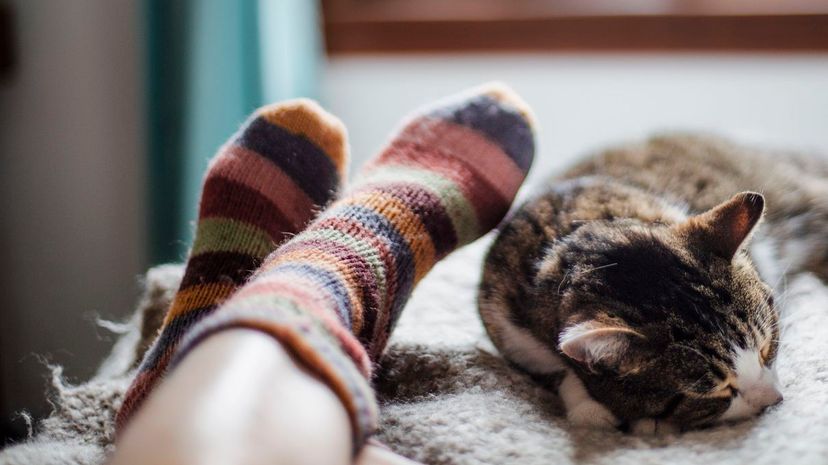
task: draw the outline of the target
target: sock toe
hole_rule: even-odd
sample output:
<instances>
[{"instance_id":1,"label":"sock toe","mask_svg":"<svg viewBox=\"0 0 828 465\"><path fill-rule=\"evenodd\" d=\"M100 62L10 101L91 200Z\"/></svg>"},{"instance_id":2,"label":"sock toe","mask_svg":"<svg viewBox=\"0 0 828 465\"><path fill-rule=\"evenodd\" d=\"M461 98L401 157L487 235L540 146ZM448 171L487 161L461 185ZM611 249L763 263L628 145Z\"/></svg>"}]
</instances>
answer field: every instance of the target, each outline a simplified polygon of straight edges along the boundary
<instances>
[{"instance_id":1,"label":"sock toe","mask_svg":"<svg viewBox=\"0 0 828 465\"><path fill-rule=\"evenodd\" d=\"M301 98L268 105L260 108L255 114L271 124L285 129L294 134L301 135L313 143L325 152L336 167L341 179L346 177L349 158L349 151L346 127L337 117L326 111L315 101L305 98Z\"/></svg>"},{"instance_id":2,"label":"sock toe","mask_svg":"<svg viewBox=\"0 0 828 465\"><path fill-rule=\"evenodd\" d=\"M229 149L238 148L254 153L271 163L292 180L294 184L304 191L315 205L324 206L335 196L345 178L349 155L346 130L339 120L325 111L316 103L306 99L298 99L267 106L260 109L246 122L232 140Z\"/></svg>"},{"instance_id":3,"label":"sock toe","mask_svg":"<svg viewBox=\"0 0 828 465\"><path fill-rule=\"evenodd\" d=\"M498 145L524 173L528 171L533 160L535 147L534 136L534 118L527 104L512 90L503 83L488 83L459 93L443 100L424 115L428 118L439 119L445 122L465 127L477 133Z\"/></svg>"},{"instance_id":4,"label":"sock toe","mask_svg":"<svg viewBox=\"0 0 828 465\"><path fill-rule=\"evenodd\" d=\"M504 106L513 108L525 118L529 125L534 129L537 125L535 116L531 108L511 87L500 81L494 81L482 85L472 90L474 92L485 95L495 100Z\"/></svg>"},{"instance_id":5,"label":"sock toe","mask_svg":"<svg viewBox=\"0 0 828 465\"><path fill-rule=\"evenodd\" d=\"M411 178L424 179L429 177L429 183L435 185L447 182L454 185L455 189L436 189L443 194L446 211L456 217L455 226L460 244L478 238L480 233L494 227L506 212L531 167L535 151L534 130L530 110L519 96L505 85L494 83L477 87L446 98L415 113L398 132L386 150L366 167L364 179L373 181L381 176L387 179L392 176L401 181ZM390 167L397 167L397 171L383 170Z\"/></svg>"}]
</instances>

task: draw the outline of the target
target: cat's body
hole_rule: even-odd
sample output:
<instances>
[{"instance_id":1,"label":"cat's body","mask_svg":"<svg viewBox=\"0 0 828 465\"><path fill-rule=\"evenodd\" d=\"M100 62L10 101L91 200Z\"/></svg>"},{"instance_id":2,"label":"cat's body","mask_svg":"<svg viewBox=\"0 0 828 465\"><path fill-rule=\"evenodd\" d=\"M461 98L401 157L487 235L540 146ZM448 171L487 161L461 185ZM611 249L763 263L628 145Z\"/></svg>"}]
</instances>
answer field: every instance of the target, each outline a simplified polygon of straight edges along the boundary
<instances>
[{"instance_id":1,"label":"cat's body","mask_svg":"<svg viewBox=\"0 0 828 465\"><path fill-rule=\"evenodd\" d=\"M789 153L770 153L739 145L718 137L693 134L676 134L653 138L643 143L607 150L574 166L556 179L571 179L593 175L605 176L642 189L662 199L696 213L711 209L741 191L757 191L765 197L767 209L763 224L752 243L751 251L764 279L777 286L783 270L789 273L812 271L824 281L828 281L828 161L821 157Z\"/></svg>"},{"instance_id":2,"label":"cat's body","mask_svg":"<svg viewBox=\"0 0 828 465\"><path fill-rule=\"evenodd\" d=\"M774 270L809 271L828 279L828 245L823 237L828 228L828 164L802 158L786 162L775 156L761 155L718 139L691 135L677 135L652 139L642 144L606 151L579 164L552 180L504 225L486 259L479 297L480 315L493 342L507 359L533 374L566 373L559 390L570 419L575 423L611 427L627 424L637 431L671 430L748 417L781 400L772 367L778 342L777 316L770 287L760 277L746 248L767 204L766 220L751 243L766 281L775 286L781 275Z\"/></svg>"}]
</instances>

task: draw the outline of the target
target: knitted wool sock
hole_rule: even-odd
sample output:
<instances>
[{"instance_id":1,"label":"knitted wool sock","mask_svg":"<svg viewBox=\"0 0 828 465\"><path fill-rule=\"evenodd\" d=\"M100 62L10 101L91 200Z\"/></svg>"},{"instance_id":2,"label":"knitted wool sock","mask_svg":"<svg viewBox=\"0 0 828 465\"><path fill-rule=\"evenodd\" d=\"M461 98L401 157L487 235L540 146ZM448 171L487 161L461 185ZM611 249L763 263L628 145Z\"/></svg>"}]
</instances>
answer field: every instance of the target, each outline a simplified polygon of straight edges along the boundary
<instances>
[{"instance_id":1,"label":"knitted wool sock","mask_svg":"<svg viewBox=\"0 0 828 465\"><path fill-rule=\"evenodd\" d=\"M533 129L526 105L503 86L489 85L412 118L361 175L360 180L345 197L328 208L306 229L270 255L252 278L212 316L199 323L184 339L174 364L209 334L232 327L254 328L274 336L301 362L325 381L342 401L351 418L356 452L376 426L377 409L369 383L373 364L377 361L412 289L438 260L496 226L508 209L531 164L534 150Z\"/></svg>"},{"instance_id":2,"label":"knitted wool sock","mask_svg":"<svg viewBox=\"0 0 828 465\"><path fill-rule=\"evenodd\" d=\"M295 100L264 107L258 110L212 160L205 176L195 237L182 282L167 314L159 337L148 351L118 413L119 428L131 416L163 374L183 334L197 321L214 311L216 307L241 285L276 246L302 229L320 209L332 199L345 175L348 156L346 133L341 122L310 100Z\"/></svg>"}]
</instances>

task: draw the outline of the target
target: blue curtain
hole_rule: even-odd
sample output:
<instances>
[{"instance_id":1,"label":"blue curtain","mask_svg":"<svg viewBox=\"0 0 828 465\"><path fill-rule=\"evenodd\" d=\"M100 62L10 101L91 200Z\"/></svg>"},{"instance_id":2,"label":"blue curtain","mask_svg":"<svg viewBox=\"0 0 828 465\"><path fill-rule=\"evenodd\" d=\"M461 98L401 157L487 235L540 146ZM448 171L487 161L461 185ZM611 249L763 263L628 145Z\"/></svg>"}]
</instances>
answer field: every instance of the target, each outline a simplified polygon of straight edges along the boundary
<instances>
[{"instance_id":1,"label":"blue curtain","mask_svg":"<svg viewBox=\"0 0 828 465\"><path fill-rule=\"evenodd\" d=\"M315 97L321 54L318 8L314 0L145 0L148 64L148 90L150 245L152 263L183 260L190 243L202 177L208 161L219 147L255 108L265 103L300 96Z\"/></svg>"}]
</instances>

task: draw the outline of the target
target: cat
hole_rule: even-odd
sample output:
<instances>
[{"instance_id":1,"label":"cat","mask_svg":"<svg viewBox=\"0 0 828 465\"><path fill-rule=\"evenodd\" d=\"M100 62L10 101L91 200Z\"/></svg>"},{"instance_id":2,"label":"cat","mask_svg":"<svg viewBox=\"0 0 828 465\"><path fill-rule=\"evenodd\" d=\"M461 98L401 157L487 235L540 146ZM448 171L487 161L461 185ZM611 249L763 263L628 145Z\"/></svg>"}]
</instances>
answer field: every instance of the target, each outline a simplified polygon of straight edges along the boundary
<instances>
[{"instance_id":1,"label":"cat","mask_svg":"<svg viewBox=\"0 0 828 465\"><path fill-rule=\"evenodd\" d=\"M824 281L828 278L828 162L791 154L763 153L709 135L671 134L603 152L582 161L543 185L543 189L506 219L486 257L478 297L479 312L488 335L505 358L532 375L564 374L558 390L571 424L625 430L645 434L661 434L750 418L783 400L774 366L779 341L778 314L773 290L789 273L812 272Z\"/></svg>"}]
</instances>

